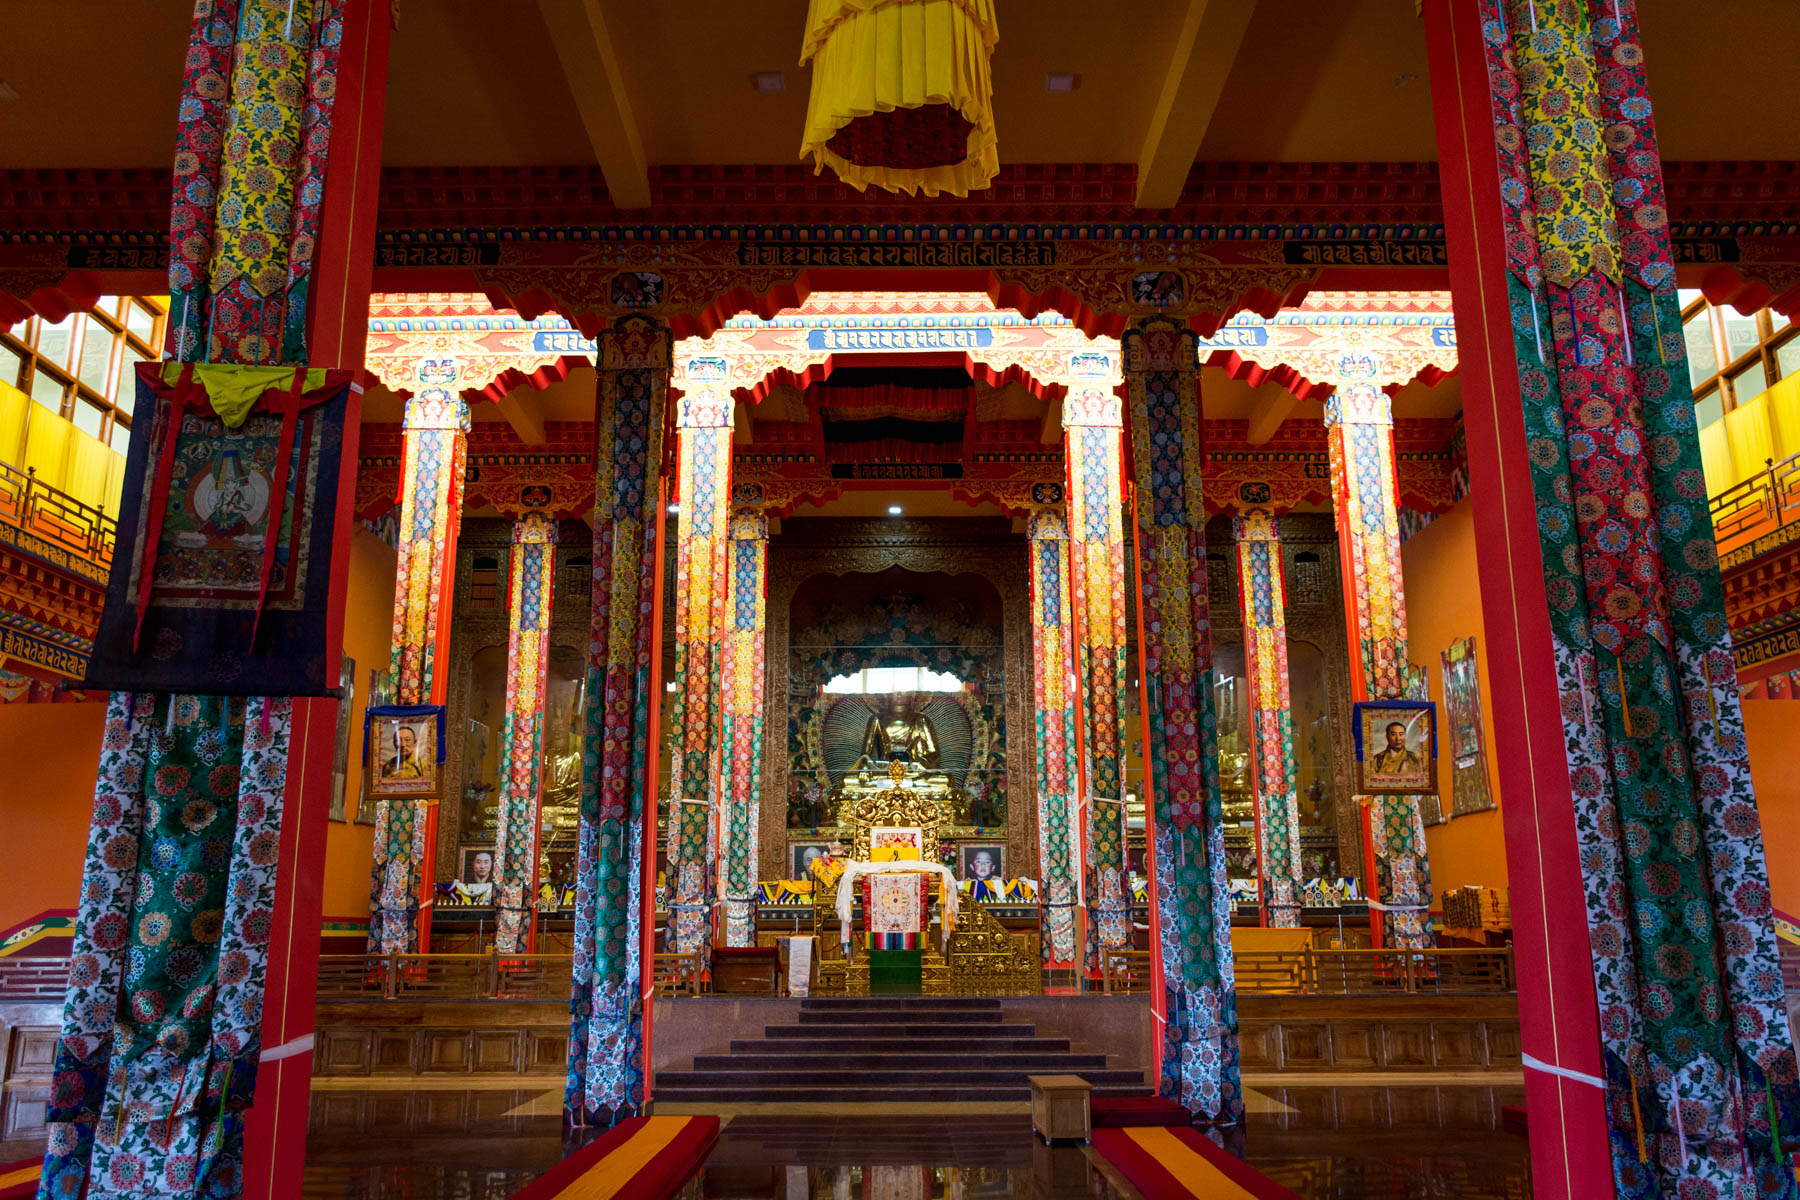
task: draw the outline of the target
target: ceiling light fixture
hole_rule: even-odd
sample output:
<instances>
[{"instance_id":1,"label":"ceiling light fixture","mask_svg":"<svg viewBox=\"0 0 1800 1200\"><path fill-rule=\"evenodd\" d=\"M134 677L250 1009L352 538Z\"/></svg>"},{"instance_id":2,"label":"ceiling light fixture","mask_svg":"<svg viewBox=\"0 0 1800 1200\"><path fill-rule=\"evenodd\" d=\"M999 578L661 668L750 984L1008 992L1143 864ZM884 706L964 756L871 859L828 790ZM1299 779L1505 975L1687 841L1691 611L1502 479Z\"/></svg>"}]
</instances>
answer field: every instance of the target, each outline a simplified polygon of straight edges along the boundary
<instances>
[{"instance_id":1,"label":"ceiling light fixture","mask_svg":"<svg viewBox=\"0 0 1800 1200\"><path fill-rule=\"evenodd\" d=\"M785 76L781 71L760 71L753 74L752 79L755 90L761 93L780 93L786 91Z\"/></svg>"},{"instance_id":2,"label":"ceiling light fixture","mask_svg":"<svg viewBox=\"0 0 1800 1200\"><path fill-rule=\"evenodd\" d=\"M1072 72L1049 72L1046 76L1045 89L1047 93L1060 94L1069 93L1077 89L1079 81L1079 76Z\"/></svg>"},{"instance_id":3,"label":"ceiling light fixture","mask_svg":"<svg viewBox=\"0 0 1800 1200\"><path fill-rule=\"evenodd\" d=\"M902 507L897 504L890 504L887 509L888 514L892 516L897 516L902 514Z\"/></svg>"}]
</instances>

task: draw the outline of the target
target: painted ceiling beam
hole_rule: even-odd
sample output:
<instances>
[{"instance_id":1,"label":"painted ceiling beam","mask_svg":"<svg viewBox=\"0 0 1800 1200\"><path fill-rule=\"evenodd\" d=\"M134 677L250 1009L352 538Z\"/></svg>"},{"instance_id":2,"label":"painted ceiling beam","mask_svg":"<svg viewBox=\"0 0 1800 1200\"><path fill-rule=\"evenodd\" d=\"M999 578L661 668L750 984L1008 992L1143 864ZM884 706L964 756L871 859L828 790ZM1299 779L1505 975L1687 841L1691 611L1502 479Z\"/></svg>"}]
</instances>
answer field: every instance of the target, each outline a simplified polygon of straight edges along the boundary
<instances>
[{"instance_id":1,"label":"painted ceiling beam","mask_svg":"<svg viewBox=\"0 0 1800 1200\"><path fill-rule=\"evenodd\" d=\"M1173 45L1162 88L1137 161L1137 206L1146 209L1167 209L1177 204L1256 6L1256 0L1188 0L1183 26Z\"/></svg>"},{"instance_id":2,"label":"painted ceiling beam","mask_svg":"<svg viewBox=\"0 0 1800 1200\"><path fill-rule=\"evenodd\" d=\"M539 0L540 8L587 135L605 179L610 202L619 209L645 208L652 203L648 167L639 130L627 95L618 54L598 0Z\"/></svg>"}]
</instances>

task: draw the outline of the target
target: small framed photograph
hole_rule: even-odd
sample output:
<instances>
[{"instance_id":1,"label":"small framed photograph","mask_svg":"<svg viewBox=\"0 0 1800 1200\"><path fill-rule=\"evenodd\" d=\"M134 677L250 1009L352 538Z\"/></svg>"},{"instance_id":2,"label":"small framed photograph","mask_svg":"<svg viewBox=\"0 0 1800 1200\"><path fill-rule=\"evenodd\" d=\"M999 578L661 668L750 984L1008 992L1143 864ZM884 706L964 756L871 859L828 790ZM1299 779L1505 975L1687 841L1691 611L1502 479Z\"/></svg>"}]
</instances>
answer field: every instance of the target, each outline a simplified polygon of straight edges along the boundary
<instances>
[{"instance_id":1,"label":"small framed photograph","mask_svg":"<svg viewBox=\"0 0 1800 1200\"><path fill-rule=\"evenodd\" d=\"M976 881L997 883L1006 877L1006 847L1004 843L963 843L958 848L959 879L963 881Z\"/></svg>"},{"instance_id":2,"label":"small framed photograph","mask_svg":"<svg viewBox=\"0 0 1800 1200\"><path fill-rule=\"evenodd\" d=\"M1353 727L1358 767L1359 791L1364 794L1419 794L1436 792L1436 758L1435 705L1429 701L1386 700L1356 703Z\"/></svg>"},{"instance_id":3,"label":"small framed photograph","mask_svg":"<svg viewBox=\"0 0 1800 1200\"><path fill-rule=\"evenodd\" d=\"M443 706L371 707L366 714L364 755L368 776L368 795L376 797L438 798L444 753Z\"/></svg>"},{"instance_id":4,"label":"small framed photograph","mask_svg":"<svg viewBox=\"0 0 1800 1200\"><path fill-rule=\"evenodd\" d=\"M826 841L800 841L790 843L788 848L790 865L789 878L798 881L805 881L812 878L810 871L811 866L814 861L828 854L833 843Z\"/></svg>"},{"instance_id":5,"label":"small framed photograph","mask_svg":"<svg viewBox=\"0 0 1800 1200\"><path fill-rule=\"evenodd\" d=\"M465 845L460 848L460 856L457 891L469 902L481 903L491 901L495 881L496 863L495 848L490 845Z\"/></svg>"}]
</instances>

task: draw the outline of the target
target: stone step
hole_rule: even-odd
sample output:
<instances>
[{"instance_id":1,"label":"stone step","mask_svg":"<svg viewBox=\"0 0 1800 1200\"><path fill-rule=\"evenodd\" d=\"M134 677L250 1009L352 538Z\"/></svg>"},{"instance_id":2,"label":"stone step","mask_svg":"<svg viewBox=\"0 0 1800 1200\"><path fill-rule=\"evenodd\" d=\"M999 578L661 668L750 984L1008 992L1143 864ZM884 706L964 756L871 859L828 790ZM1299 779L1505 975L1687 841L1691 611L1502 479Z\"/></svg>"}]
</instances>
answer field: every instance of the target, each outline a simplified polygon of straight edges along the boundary
<instances>
[{"instance_id":1,"label":"stone step","mask_svg":"<svg viewBox=\"0 0 1800 1200\"><path fill-rule=\"evenodd\" d=\"M883 1022L884 1023L775 1025L765 1027L764 1038L814 1038L825 1036L835 1039L857 1038L862 1039L933 1038L951 1037L962 1038L1028 1038L1036 1036L1034 1025L987 1024L967 1025L941 1023Z\"/></svg>"},{"instance_id":2,"label":"stone step","mask_svg":"<svg viewBox=\"0 0 1800 1200\"><path fill-rule=\"evenodd\" d=\"M842 1038L834 1037L812 1039L805 1047L798 1047L791 1038L731 1040L729 1048L731 1054L780 1054L791 1058L803 1053L858 1055L869 1054L955 1053L960 1056L1016 1053L1067 1053L1072 1047L1065 1038L1011 1037L974 1038L963 1037L881 1038Z\"/></svg>"},{"instance_id":3,"label":"stone step","mask_svg":"<svg viewBox=\"0 0 1800 1200\"><path fill-rule=\"evenodd\" d=\"M1041 1074L1067 1070L1102 1069L1107 1067L1106 1054L1049 1051L1000 1053L921 1053L913 1051L909 1043L907 1049L886 1052L826 1053L760 1053L702 1054L693 1058L694 1071L771 1071L832 1069L869 1071L885 1073L895 1070L968 1070L973 1063L984 1069L1024 1071ZM664 1079L666 1072L658 1071L657 1079Z\"/></svg>"},{"instance_id":4,"label":"stone step","mask_svg":"<svg viewBox=\"0 0 1800 1200\"><path fill-rule=\"evenodd\" d=\"M878 1092L905 1087L1007 1087L1028 1092L1029 1074L1076 1074L1096 1085L1129 1086L1143 1084L1141 1070L1076 1067L1058 1063L1035 1068L991 1069L984 1065L969 1069L900 1069L891 1065L882 1068L876 1077L854 1069L806 1069L793 1065L757 1070L661 1070L656 1075L656 1093L661 1098L665 1088L693 1087L716 1091L739 1087L776 1088L799 1086L832 1086Z\"/></svg>"},{"instance_id":5,"label":"stone step","mask_svg":"<svg viewBox=\"0 0 1800 1200\"><path fill-rule=\"evenodd\" d=\"M891 1008L858 1008L845 1009L801 1009L797 1015L801 1024L871 1024L889 1022L912 1024L948 1024L989 1026L1001 1023L1004 1013L998 1008L978 1010Z\"/></svg>"},{"instance_id":6,"label":"stone step","mask_svg":"<svg viewBox=\"0 0 1800 1200\"><path fill-rule=\"evenodd\" d=\"M720 1104L725 1103L813 1103L829 1105L864 1102L905 1103L1017 1102L1029 1100L1029 1084L881 1086L865 1081L852 1086L814 1085L734 1085L721 1087L710 1083L672 1085L664 1083L664 1073L659 1073L656 1085L656 1100L666 1103ZM1140 1083L1136 1085L1109 1084L1097 1085L1091 1090L1094 1096L1149 1096L1153 1089Z\"/></svg>"}]
</instances>

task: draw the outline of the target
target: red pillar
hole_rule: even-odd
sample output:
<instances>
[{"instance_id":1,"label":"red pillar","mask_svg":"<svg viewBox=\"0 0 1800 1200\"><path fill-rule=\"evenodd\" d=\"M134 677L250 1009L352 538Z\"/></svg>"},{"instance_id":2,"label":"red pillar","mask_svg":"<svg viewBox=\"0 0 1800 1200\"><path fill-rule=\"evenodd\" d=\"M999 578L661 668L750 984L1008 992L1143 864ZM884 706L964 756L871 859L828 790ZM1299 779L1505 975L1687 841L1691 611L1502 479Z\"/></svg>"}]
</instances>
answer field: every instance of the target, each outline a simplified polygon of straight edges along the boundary
<instances>
[{"instance_id":1,"label":"red pillar","mask_svg":"<svg viewBox=\"0 0 1800 1200\"><path fill-rule=\"evenodd\" d=\"M305 1153L322 907L321 891L338 707L333 698L298 698L294 701L288 773L280 837L280 863L265 985L261 1061L253 1104L246 1114L244 1200L298 1196ZM362 368L366 340L391 18L387 0L350 0L346 7L329 164L309 316L308 362L316 366ZM326 659L334 663L341 654L355 488L345 486L336 519ZM341 461L354 470L360 426L360 388L352 388Z\"/></svg>"},{"instance_id":2,"label":"red pillar","mask_svg":"<svg viewBox=\"0 0 1800 1200\"><path fill-rule=\"evenodd\" d=\"M1526 1089L1530 1114L1533 1190L1539 1200L1614 1195L1603 1087L1595 1086L1604 1073L1578 850L1534 501L1506 288L1507 269L1492 112L1479 16L1469 0L1424 0L1425 19L1458 340L1473 504L1495 735L1507 752L1497 756L1513 919Z\"/></svg>"}]
</instances>

